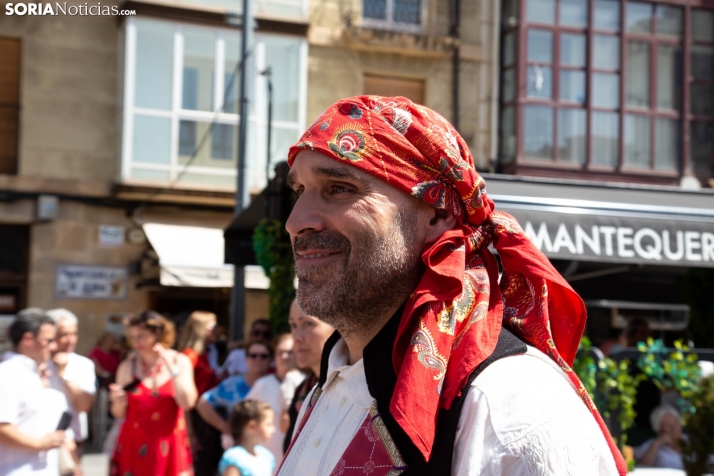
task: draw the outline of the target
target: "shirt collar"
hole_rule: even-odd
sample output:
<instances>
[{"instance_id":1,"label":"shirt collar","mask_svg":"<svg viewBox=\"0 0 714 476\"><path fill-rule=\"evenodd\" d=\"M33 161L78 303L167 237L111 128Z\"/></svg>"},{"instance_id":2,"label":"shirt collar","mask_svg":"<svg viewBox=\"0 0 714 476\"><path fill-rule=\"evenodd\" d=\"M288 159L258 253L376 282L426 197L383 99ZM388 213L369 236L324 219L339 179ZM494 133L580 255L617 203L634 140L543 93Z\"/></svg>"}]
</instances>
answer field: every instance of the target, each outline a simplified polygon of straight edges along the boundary
<instances>
[{"instance_id":1,"label":"shirt collar","mask_svg":"<svg viewBox=\"0 0 714 476\"><path fill-rule=\"evenodd\" d=\"M26 367L35 373L38 373L38 366L36 361L25 355L18 353L13 352L10 356L6 356L6 361L14 361L19 363Z\"/></svg>"},{"instance_id":2,"label":"shirt collar","mask_svg":"<svg viewBox=\"0 0 714 476\"><path fill-rule=\"evenodd\" d=\"M322 388L327 389L336 383L337 378L343 379L347 384L351 395L357 405L363 408L368 408L371 406L373 399L369 392L366 381L364 367L364 362L362 358L350 366L349 361L349 350L344 339L339 339L331 350L328 360L328 368L325 383Z\"/></svg>"}]
</instances>

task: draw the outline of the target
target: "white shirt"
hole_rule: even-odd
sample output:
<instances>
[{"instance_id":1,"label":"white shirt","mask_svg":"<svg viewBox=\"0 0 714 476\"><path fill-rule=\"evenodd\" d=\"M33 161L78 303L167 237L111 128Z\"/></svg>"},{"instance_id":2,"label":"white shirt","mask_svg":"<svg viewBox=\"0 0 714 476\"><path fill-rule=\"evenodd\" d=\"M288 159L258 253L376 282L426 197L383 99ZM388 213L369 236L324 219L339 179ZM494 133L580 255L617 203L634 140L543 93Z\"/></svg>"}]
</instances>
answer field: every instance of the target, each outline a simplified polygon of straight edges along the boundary
<instances>
[{"instance_id":1,"label":"white shirt","mask_svg":"<svg viewBox=\"0 0 714 476\"><path fill-rule=\"evenodd\" d=\"M682 455L668 445L663 444L658 448L656 457L652 467L657 468L684 469L682 459ZM638 447L634 452L634 456L636 460L642 459L655 441L655 438L651 438Z\"/></svg>"},{"instance_id":2,"label":"white shirt","mask_svg":"<svg viewBox=\"0 0 714 476\"><path fill-rule=\"evenodd\" d=\"M617 475L615 463L606 441L595 420L562 370L542 352L529 346L526 354L503 358L490 365L473 383L461 412L455 442L452 474L463 476L506 476ZM323 392L281 469L280 475L312 474L316 476L329 475L366 417L373 400L368 392L362 359L350 367L347 345L340 339L330 354L327 376ZM302 405L297 426L303 417L308 405Z\"/></svg>"},{"instance_id":3,"label":"white shirt","mask_svg":"<svg viewBox=\"0 0 714 476\"><path fill-rule=\"evenodd\" d=\"M281 383L274 374L267 375L257 380L245 398L263 401L269 404L274 411L275 432L269 441L262 445L272 452L276 462L281 461L283 456L283 443L285 436L280 427L280 419L283 412L287 409L290 404L297 387L304 379L305 375L297 370L290 370Z\"/></svg>"},{"instance_id":4,"label":"white shirt","mask_svg":"<svg viewBox=\"0 0 714 476\"><path fill-rule=\"evenodd\" d=\"M13 425L24 434L37 438L41 437L56 430L62 414L67 409L66 400L63 394L52 388L45 388L38 373L35 361L21 354L16 354L0 364L0 423L8 423ZM10 448L0 443L0 476L24 476L29 475L58 476L59 472L58 450L36 451L26 449Z\"/></svg>"},{"instance_id":5,"label":"white shirt","mask_svg":"<svg viewBox=\"0 0 714 476\"><path fill-rule=\"evenodd\" d=\"M64 374L64 378L77 386L83 391L92 395L96 394L96 383L95 364L88 358L80 355L73 352L68 355L68 362ZM65 386L57 374L56 368L53 362L50 362L50 369L52 373L50 377L50 386L64 394L73 417L68 432L68 437L77 441L84 441L88 435L87 412L79 412L74 408L65 392Z\"/></svg>"},{"instance_id":6,"label":"white shirt","mask_svg":"<svg viewBox=\"0 0 714 476\"><path fill-rule=\"evenodd\" d=\"M221 369L221 372L225 372L229 375L243 374L247 372L246 351L242 348L238 348L231 351L228 355Z\"/></svg>"}]
</instances>

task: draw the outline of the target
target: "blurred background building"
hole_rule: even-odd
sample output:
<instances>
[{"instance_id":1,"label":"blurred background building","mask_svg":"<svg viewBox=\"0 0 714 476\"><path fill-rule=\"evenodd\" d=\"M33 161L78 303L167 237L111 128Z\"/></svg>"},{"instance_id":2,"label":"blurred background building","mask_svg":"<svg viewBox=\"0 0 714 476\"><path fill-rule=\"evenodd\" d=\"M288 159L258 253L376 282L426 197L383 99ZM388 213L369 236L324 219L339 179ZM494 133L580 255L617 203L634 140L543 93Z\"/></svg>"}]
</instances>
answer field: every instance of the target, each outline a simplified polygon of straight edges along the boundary
<instances>
[{"instance_id":1,"label":"blurred background building","mask_svg":"<svg viewBox=\"0 0 714 476\"><path fill-rule=\"evenodd\" d=\"M619 0L260 0L253 4L256 17L246 182L253 198L267 186L267 172L286 157L288 147L320 112L339 98L358 94L403 95L438 111L455 124L468 143L498 205L517 216L530 235L583 296L590 307L590 332L601 338L633 317L645 318L661 332L685 333L689 312L683 296L687 269L714 266L714 0L627 1ZM136 11L135 16L0 16L0 314L10 315L26 306L71 308L80 317L80 352L87 351L101 331L116 329L123 313L149 307L172 316L198 308L216 312L221 324L228 325L232 267L223 263L223 230L232 221L236 176L238 72L240 65L240 0L146 0L104 4ZM266 279L259 267L246 268L246 324L267 314ZM267 151L268 80L272 81L272 142Z\"/></svg>"}]
</instances>

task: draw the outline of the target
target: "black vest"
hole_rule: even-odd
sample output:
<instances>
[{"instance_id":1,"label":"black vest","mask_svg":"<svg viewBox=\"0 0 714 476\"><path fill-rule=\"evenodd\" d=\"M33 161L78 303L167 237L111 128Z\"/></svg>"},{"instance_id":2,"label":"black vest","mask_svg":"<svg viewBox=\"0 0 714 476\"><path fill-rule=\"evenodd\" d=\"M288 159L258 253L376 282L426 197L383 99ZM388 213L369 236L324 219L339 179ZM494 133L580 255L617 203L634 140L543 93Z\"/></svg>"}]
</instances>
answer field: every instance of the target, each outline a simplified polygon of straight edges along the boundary
<instances>
[{"instance_id":1,"label":"black vest","mask_svg":"<svg viewBox=\"0 0 714 476\"><path fill-rule=\"evenodd\" d=\"M401 476L451 476L453 450L460 413L473 380L490 364L502 358L525 353L527 349L525 343L505 328L501 329L496 347L493 353L473 371L460 395L453 402L449 410L439 409L436 433L430 460L426 461L421 453L394 419L389 408L396 381L396 376L392 364L392 351L403 309L400 309L369 343L365 348L363 354L365 373L369 393L377 402L379 412L404 460L409 467ZM317 385L321 387L325 382L328 370L328 361L331 350L341 337L336 331L325 344L322 356L320 378Z\"/></svg>"}]
</instances>

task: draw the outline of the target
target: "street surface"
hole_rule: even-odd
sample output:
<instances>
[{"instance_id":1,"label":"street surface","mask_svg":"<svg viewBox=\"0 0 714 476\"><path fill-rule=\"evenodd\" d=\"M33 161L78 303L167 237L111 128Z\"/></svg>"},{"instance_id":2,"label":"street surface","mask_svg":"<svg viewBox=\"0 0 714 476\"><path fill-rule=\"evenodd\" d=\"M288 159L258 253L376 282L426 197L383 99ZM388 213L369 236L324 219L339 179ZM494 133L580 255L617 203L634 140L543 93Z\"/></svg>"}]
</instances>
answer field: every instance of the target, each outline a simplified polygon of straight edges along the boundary
<instances>
[{"instance_id":1,"label":"street surface","mask_svg":"<svg viewBox=\"0 0 714 476\"><path fill-rule=\"evenodd\" d=\"M95 454L86 454L82 457L81 464L85 476L107 476L109 467L109 457L101 453L97 453Z\"/></svg>"}]
</instances>

